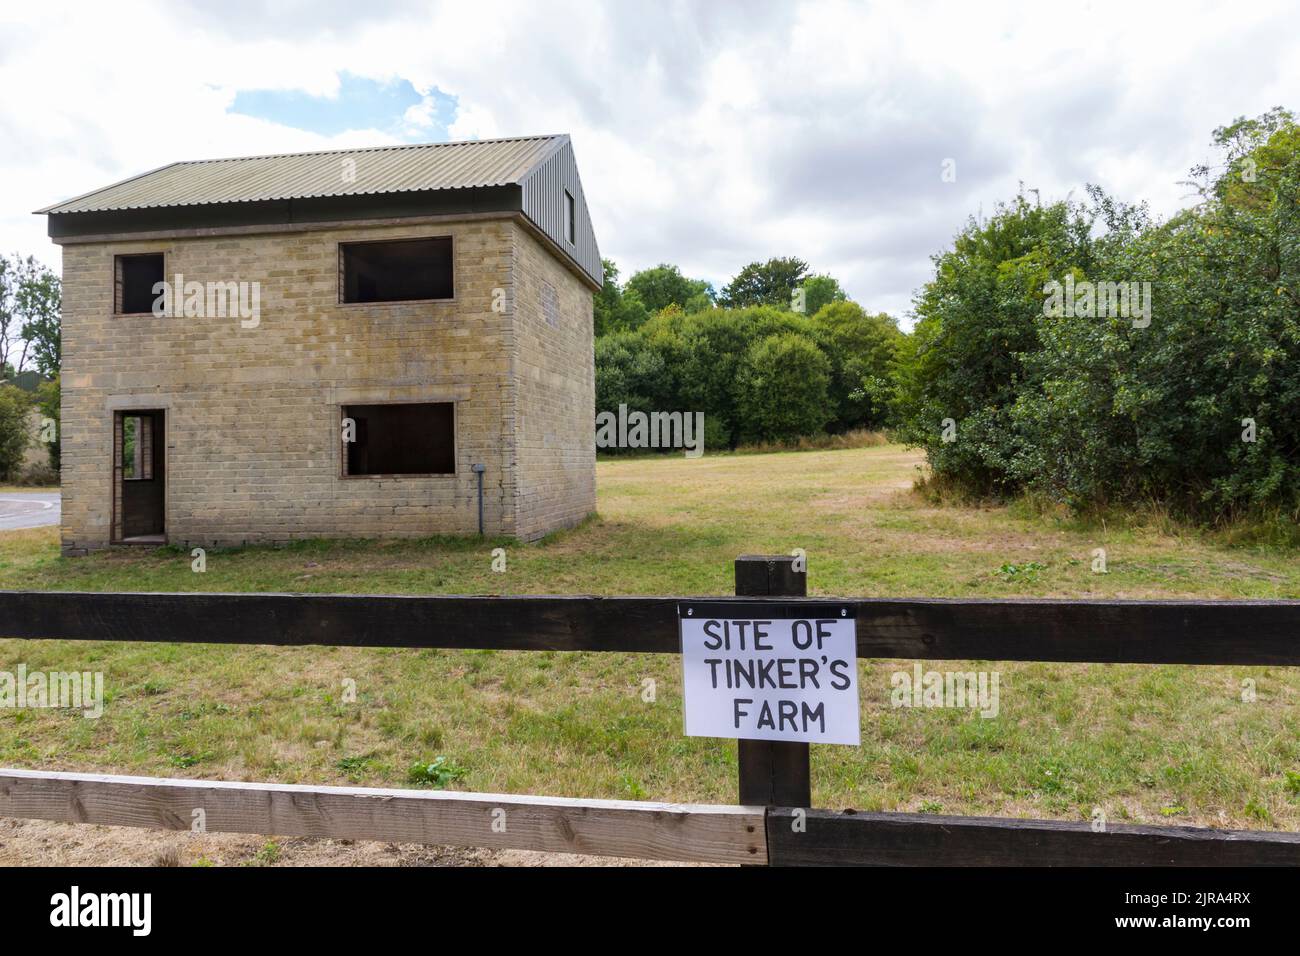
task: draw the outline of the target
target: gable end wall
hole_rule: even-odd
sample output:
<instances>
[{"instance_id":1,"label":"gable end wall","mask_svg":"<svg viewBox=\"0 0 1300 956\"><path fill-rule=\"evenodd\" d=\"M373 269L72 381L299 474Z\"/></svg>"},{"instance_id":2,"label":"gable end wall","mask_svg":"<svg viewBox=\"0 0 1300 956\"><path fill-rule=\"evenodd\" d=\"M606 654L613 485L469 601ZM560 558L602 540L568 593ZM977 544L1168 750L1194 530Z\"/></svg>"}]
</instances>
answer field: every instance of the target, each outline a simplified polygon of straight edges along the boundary
<instances>
[{"instance_id":1,"label":"gable end wall","mask_svg":"<svg viewBox=\"0 0 1300 956\"><path fill-rule=\"evenodd\" d=\"M576 525L596 510L595 475L593 297L591 290L553 256L525 227L514 225L514 337L513 378L517 386L514 445L517 458L517 535L529 541L555 530Z\"/></svg>"}]
</instances>

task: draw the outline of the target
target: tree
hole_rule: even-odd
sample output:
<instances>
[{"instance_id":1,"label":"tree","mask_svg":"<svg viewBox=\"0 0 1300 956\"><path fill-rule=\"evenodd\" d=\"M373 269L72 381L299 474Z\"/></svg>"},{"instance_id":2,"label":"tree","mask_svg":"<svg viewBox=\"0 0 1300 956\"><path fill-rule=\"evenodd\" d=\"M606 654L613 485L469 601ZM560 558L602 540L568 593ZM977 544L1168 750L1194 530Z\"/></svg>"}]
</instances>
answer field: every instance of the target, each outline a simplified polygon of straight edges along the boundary
<instances>
[{"instance_id":1,"label":"tree","mask_svg":"<svg viewBox=\"0 0 1300 956\"><path fill-rule=\"evenodd\" d=\"M601 290L595 295L593 303L593 317L594 333L597 337L614 332L635 330L647 320L650 314L636 292L626 293L618 282L619 270L611 260L603 259L603 284Z\"/></svg>"},{"instance_id":2,"label":"tree","mask_svg":"<svg viewBox=\"0 0 1300 956\"><path fill-rule=\"evenodd\" d=\"M633 333L619 332L600 337L595 344L596 391L596 412L609 411L616 413L620 404L626 404L630 409L649 411L657 408L655 390L664 372L661 358L643 347L639 336Z\"/></svg>"},{"instance_id":3,"label":"tree","mask_svg":"<svg viewBox=\"0 0 1300 956\"><path fill-rule=\"evenodd\" d=\"M881 428L886 424L892 393L893 368L902 335L895 320L886 313L869 314L855 302L835 301L825 305L812 317L813 333L820 347L831 363L831 400L835 415L832 426L837 432L859 427Z\"/></svg>"},{"instance_id":4,"label":"tree","mask_svg":"<svg viewBox=\"0 0 1300 956\"><path fill-rule=\"evenodd\" d=\"M28 394L11 385L0 385L0 480L11 480L16 476L31 438L29 421L30 401Z\"/></svg>"},{"instance_id":5,"label":"tree","mask_svg":"<svg viewBox=\"0 0 1300 956\"><path fill-rule=\"evenodd\" d=\"M602 259L603 273L603 286L595 295L593 301L593 313L594 335L600 336L610 331L621 303L622 293L618 281L619 269L610 259Z\"/></svg>"},{"instance_id":6,"label":"tree","mask_svg":"<svg viewBox=\"0 0 1300 956\"><path fill-rule=\"evenodd\" d=\"M0 381L9 381L25 364L27 345L17 336L21 324L16 300L19 284L18 261L13 262L0 253Z\"/></svg>"},{"instance_id":7,"label":"tree","mask_svg":"<svg viewBox=\"0 0 1300 956\"><path fill-rule=\"evenodd\" d=\"M819 433L831 417L829 406L830 363L809 337L789 332L765 337L754 344L745 354L738 379L738 403L742 424L742 439L754 441L783 441Z\"/></svg>"},{"instance_id":8,"label":"tree","mask_svg":"<svg viewBox=\"0 0 1300 956\"><path fill-rule=\"evenodd\" d=\"M674 303L659 312L634 331L613 333L598 338L595 345L597 411L616 411L619 403L635 410L704 413L705 439L708 448L734 447L738 442L814 435L833 417L837 407L828 390L830 359L823 353L839 341L847 349L852 336L824 335L813 319L771 305L741 310L715 308L689 314ZM764 351L755 352L755 342L776 341ZM879 317L867 317L869 325Z\"/></svg>"},{"instance_id":9,"label":"tree","mask_svg":"<svg viewBox=\"0 0 1300 956\"><path fill-rule=\"evenodd\" d=\"M61 466L61 393L60 376L56 374L50 381L42 382L37 388L37 407L43 417L53 423L52 432L47 437L43 423L41 438L48 441L48 453L50 466L57 472Z\"/></svg>"},{"instance_id":10,"label":"tree","mask_svg":"<svg viewBox=\"0 0 1300 956\"><path fill-rule=\"evenodd\" d=\"M19 282L16 296L17 314L24 320L20 330L21 337L30 344L30 357L41 377L50 378L59 374L61 364L61 281L55 273L30 257L19 267Z\"/></svg>"},{"instance_id":11,"label":"tree","mask_svg":"<svg viewBox=\"0 0 1300 956\"><path fill-rule=\"evenodd\" d=\"M849 298L838 281L829 275L812 275L803 280L800 286L804 294L804 313L810 315L814 315L825 306L834 302L845 302Z\"/></svg>"},{"instance_id":12,"label":"tree","mask_svg":"<svg viewBox=\"0 0 1300 956\"><path fill-rule=\"evenodd\" d=\"M719 298L719 304L731 308L740 308L763 305L769 305L790 309L794 291L808 275L809 265L796 257L770 258L766 263L753 262L743 268L739 274L724 288Z\"/></svg>"},{"instance_id":13,"label":"tree","mask_svg":"<svg viewBox=\"0 0 1300 956\"><path fill-rule=\"evenodd\" d=\"M652 314L675 304L688 313L699 311L712 305L715 291L708 281L690 279L683 276L677 266L665 263L636 273L626 283L624 292L635 292L646 309Z\"/></svg>"},{"instance_id":14,"label":"tree","mask_svg":"<svg viewBox=\"0 0 1300 956\"><path fill-rule=\"evenodd\" d=\"M909 366L899 369L900 437L925 449L934 474L978 494L1013 493L1023 486L1010 465L1021 448L1010 415L1018 396L1037 387L1026 369L1025 357L1041 348L1039 333L1043 318L1043 287L1049 279L1063 279L1066 273L1084 275L1093 267L1091 231L1095 215L1073 203L1060 202L1044 206L1019 194L1012 203L999 206L991 218L978 222L971 218L950 249L934 257L935 274L916 297L913 347L907 350ZM950 419L955 427L955 442L943 423Z\"/></svg>"},{"instance_id":15,"label":"tree","mask_svg":"<svg viewBox=\"0 0 1300 956\"><path fill-rule=\"evenodd\" d=\"M60 284L57 276L31 256L24 259L16 255L12 260L0 254L0 370L4 370L5 378L24 371L29 357L35 359L38 371L43 375L52 375L58 370L60 361Z\"/></svg>"}]
</instances>

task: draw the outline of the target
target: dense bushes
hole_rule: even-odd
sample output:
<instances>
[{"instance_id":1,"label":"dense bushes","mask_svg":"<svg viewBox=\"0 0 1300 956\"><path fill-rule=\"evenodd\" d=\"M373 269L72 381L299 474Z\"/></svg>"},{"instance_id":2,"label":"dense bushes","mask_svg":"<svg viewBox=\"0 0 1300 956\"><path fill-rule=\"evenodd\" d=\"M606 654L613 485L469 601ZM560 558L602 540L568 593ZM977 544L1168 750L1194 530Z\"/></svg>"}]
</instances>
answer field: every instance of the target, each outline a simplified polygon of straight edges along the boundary
<instances>
[{"instance_id":1,"label":"dense bushes","mask_svg":"<svg viewBox=\"0 0 1300 956\"><path fill-rule=\"evenodd\" d=\"M869 315L852 302L832 302L810 317L773 306L733 309L712 308L689 313L673 304L631 331L618 331L596 339L596 410L616 412L620 403L632 410L704 412L706 448L732 447L741 442L780 441L831 431L883 426L890 394L888 382L895 349L902 336L890 317Z\"/></svg>"},{"instance_id":2,"label":"dense bushes","mask_svg":"<svg viewBox=\"0 0 1300 956\"><path fill-rule=\"evenodd\" d=\"M61 376L56 374L53 379L42 383L38 386L36 394L36 405L42 417L53 423L52 433L46 438L43 434L42 439L47 441L49 468L56 480L61 468Z\"/></svg>"},{"instance_id":3,"label":"dense bushes","mask_svg":"<svg viewBox=\"0 0 1300 956\"><path fill-rule=\"evenodd\" d=\"M0 480L11 481L16 478L31 439L29 418L31 407L31 401L26 393L11 385L0 385Z\"/></svg>"},{"instance_id":4,"label":"dense bushes","mask_svg":"<svg viewBox=\"0 0 1300 956\"><path fill-rule=\"evenodd\" d=\"M1201 169L1201 202L1164 223L1151 222L1143 208L1124 206L1093 188L1089 202L1041 206L1020 198L983 223L972 222L936 261L936 275L917 297L917 327L899 353L894 404L903 437L925 448L936 476L979 494L1039 491L1079 508L1152 500L1207 519L1278 507L1295 518L1300 510L1300 130L1282 110L1215 131L1227 161L1216 177ZM1061 315L1044 308L1050 281L1077 283L1121 282L1149 289L1149 314L1118 315L1083 300ZM944 419L956 425L945 437Z\"/></svg>"},{"instance_id":5,"label":"dense bushes","mask_svg":"<svg viewBox=\"0 0 1300 956\"><path fill-rule=\"evenodd\" d=\"M756 441L765 440L785 441L821 432L832 414L829 401L830 363L809 337L793 332L770 335L755 342L746 352L738 373L737 394L738 425L742 440Z\"/></svg>"}]
</instances>

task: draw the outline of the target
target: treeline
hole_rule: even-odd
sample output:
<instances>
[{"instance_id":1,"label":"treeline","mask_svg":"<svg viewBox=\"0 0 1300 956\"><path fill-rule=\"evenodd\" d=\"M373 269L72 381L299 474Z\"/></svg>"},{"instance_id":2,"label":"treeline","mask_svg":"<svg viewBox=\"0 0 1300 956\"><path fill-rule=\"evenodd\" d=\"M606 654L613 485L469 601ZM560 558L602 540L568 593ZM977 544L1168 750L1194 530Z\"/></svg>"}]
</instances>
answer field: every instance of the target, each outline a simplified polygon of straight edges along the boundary
<instances>
[{"instance_id":1,"label":"treeline","mask_svg":"<svg viewBox=\"0 0 1300 956\"><path fill-rule=\"evenodd\" d=\"M936 261L935 275L915 299L915 331L905 339L894 368L893 417L901 439L925 448L936 480L982 496L1037 492L1080 509L1156 501L1183 515L1214 520L1266 511L1294 523L1300 513L1300 129L1287 111L1276 109L1256 119L1241 119L1213 133L1224 163L1192 171L1197 203L1164 222L1153 221L1144 206L1127 205L1091 187L1086 201L1043 204L1021 195L983 222L971 221Z\"/></svg>"},{"instance_id":2,"label":"treeline","mask_svg":"<svg viewBox=\"0 0 1300 956\"><path fill-rule=\"evenodd\" d=\"M982 498L1037 494L1080 510L1154 502L1186 517L1213 521L1266 512L1293 526L1300 518L1300 126L1281 108L1213 131L1222 162L1192 170L1194 204L1165 221L1090 186L1084 199L1049 202L1021 193L987 218L971 219L935 261L934 275L915 295L913 332L901 334L894 320L849 302L838 282L791 257L750 264L720 292L667 264L637 273L621 286L610 263L596 305L597 411L629 409L705 411L708 449L864 428L888 428L896 439L926 450L935 485Z\"/></svg>"},{"instance_id":3,"label":"treeline","mask_svg":"<svg viewBox=\"0 0 1300 956\"><path fill-rule=\"evenodd\" d=\"M663 265L637 273L621 286L613 264L605 262L606 281L595 305L597 413L617 409L704 412L706 449L718 450L742 443L782 441L829 432L884 426L892 397L891 370L903 336L891 316L869 313L849 299L834 277L810 274L807 264L796 258L779 258L747 266L719 293L706 281L684 278L676 266Z\"/></svg>"}]
</instances>

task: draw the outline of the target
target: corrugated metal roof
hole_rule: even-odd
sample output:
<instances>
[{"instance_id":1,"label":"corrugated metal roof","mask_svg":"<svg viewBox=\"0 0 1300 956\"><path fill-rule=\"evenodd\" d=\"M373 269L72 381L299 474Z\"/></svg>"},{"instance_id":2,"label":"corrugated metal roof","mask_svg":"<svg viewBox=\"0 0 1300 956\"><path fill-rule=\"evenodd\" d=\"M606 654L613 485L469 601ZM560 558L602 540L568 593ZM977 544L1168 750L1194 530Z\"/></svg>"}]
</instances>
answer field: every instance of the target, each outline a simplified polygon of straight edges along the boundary
<instances>
[{"instance_id":1,"label":"corrugated metal roof","mask_svg":"<svg viewBox=\"0 0 1300 956\"><path fill-rule=\"evenodd\" d=\"M568 142L567 134L447 143L390 146L349 150L177 162L37 211L41 214L58 214L402 192L500 186L520 183L535 169Z\"/></svg>"}]
</instances>

